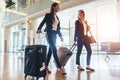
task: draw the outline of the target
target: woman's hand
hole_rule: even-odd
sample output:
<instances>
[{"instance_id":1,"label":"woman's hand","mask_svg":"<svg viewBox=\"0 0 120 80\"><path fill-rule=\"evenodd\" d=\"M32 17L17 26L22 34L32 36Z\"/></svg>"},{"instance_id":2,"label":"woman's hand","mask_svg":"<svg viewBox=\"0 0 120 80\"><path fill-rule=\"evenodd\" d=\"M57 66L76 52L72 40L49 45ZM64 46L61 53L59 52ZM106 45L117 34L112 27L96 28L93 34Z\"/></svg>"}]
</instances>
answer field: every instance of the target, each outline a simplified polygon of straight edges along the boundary
<instances>
[{"instance_id":1,"label":"woman's hand","mask_svg":"<svg viewBox=\"0 0 120 80\"><path fill-rule=\"evenodd\" d=\"M60 38L63 43L63 37L60 37Z\"/></svg>"},{"instance_id":2,"label":"woman's hand","mask_svg":"<svg viewBox=\"0 0 120 80\"><path fill-rule=\"evenodd\" d=\"M42 33L41 30L37 30L36 33Z\"/></svg>"},{"instance_id":3,"label":"woman's hand","mask_svg":"<svg viewBox=\"0 0 120 80\"><path fill-rule=\"evenodd\" d=\"M77 45L77 41L74 41L74 45Z\"/></svg>"}]
</instances>

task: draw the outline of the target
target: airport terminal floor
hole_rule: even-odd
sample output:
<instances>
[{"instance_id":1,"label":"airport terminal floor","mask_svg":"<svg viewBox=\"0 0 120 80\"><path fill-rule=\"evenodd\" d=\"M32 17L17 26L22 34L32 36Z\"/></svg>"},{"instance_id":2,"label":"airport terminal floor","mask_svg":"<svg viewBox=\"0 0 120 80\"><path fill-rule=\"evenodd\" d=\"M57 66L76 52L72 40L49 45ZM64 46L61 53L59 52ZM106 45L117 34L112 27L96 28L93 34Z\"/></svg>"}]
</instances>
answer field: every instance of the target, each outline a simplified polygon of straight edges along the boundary
<instances>
[{"instance_id":1,"label":"airport terminal floor","mask_svg":"<svg viewBox=\"0 0 120 80\"><path fill-rule=\"evenodd\" d=\"M81 64L85 71L80 71L77 69L76 62L76 55L75 51L74 53L67 63L65 67L64 67L67 73L67 75L66 76L62 76L57 70L56 65L55 67L53 56L52 58L49 65L50 70L52 71L51 74L47 74L45 80L120 80L120 54L118 55L110 55L106 59L107 53L105 52L101 52L103 51L107 51L112 50L112 48L116 50L120 53L120 0L60 0L61 1L60 6L60 10L57 14L60 20L61 32L65 41L62 43L60 43L60 39L56 41L57 46L61 47L61 45L64 46L64 45L68 47L68 46L73 44L74 40L75 22L78 18L78 11L80 10L84 10L87 22L89 25L94 38L96 39L97 43L92 45L93 49L91 50L94 50L91 59L91 67L96 70L94 72L88 71L84 68L86 68L86 53L83 52L81 56ZM37 30L40 23L43 19L46 13L48 13L50 9L49 9L51 5L54 0L0 0L0 33L0 65L0 80L25 80L24 75L25 77L24 70L24 54L26 53L20 53L26 45L41 44L48 45L48 44L45 38L46 38L46 32L43 31L45 27L41 30L43 34L36 35L36 30ZM9 8L5 8L5 5L2 5L6 3L5 2L6 1L16 1L16 4ZM3 52L18 52L16 53L1 53ZM26 79L28 80L32 80L30 76ZM40 76L39 80L44 80ZM114 46L111 46L112 42Z\"/></svg>"},{"instance_id":2,"label":"airport terminal floor","mask_svg":"<svg viewBox=\"0 0 120 80\"><path fill-rule=\"evenodd\" d=\"M47 80L120 80L120 62L119 64L120 59L120 55L109 55L110 59L107 63L105 60L106 54L101 53L97 54L93 53L91 61L91 67L95 69L95 72L87 71L88 70L82 71L77 70L77 66L75 64L75 52L68 62L65 67L65 69L67 73L67 75L66 76L62 76L57 70L53 62L53 58L50 62L49 68L50 68L52 72L51 74L47 74L46 79ZM24 59L18 57L20 56L16 53L8 53L2 54L1 52L0 57L0 80L25 80L24 77ZM85 62L86 64L86 54L82 54L81 57L81 63L84 68L86 67ZM43 80L43 78L39 78L39 80Z\"/></svg>"}]
</instances>

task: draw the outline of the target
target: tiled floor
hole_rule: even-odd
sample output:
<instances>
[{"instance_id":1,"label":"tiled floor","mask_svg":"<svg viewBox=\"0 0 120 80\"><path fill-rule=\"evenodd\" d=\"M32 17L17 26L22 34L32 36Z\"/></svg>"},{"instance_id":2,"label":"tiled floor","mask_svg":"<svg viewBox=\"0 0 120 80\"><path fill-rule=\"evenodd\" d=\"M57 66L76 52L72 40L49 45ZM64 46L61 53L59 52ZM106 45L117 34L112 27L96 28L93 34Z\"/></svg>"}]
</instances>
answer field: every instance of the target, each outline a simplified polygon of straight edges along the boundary
<instances>
[{"instance_id":1,"label":"tiled floor","mask_svg":"<svg viewBox=\"0 0 120 80\"><path fill-rule=\"evenodd\" d=\"M73 54L73 55L70 59L65 67L67 74L66 76L61 76L61 75L57 70L53 62L53 58L51 61L49 67L51 69L52 73L46 76L46 80L120 80L120 55L114 55L110 56L110 60L107 64L105 61L105 59L104 61L106 55L99 55L93 54L92 56L91 65L95 70L95 72L86 71L86 70L82 72L78 71L75 64L75 54ZM3 54L1 52L0 57L0 80L24 80L24 59L18 59L18 57L15 53L11 53ZM86 64L86 54L82 54L81 56L81 60L82 66L85 68L86 67L85 62ZM42 80L42 78L39 78L39 80Z\"/></svg>"}]
</instances>

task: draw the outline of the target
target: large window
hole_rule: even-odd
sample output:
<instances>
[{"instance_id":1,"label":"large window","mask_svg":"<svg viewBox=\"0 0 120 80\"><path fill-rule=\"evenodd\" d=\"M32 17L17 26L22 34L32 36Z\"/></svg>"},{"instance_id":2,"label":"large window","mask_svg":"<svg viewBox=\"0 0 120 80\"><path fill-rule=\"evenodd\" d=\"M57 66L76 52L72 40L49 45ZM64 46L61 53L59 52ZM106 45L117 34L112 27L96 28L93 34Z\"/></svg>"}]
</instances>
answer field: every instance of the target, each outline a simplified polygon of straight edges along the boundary
<instances>
[{"instance_id":1,"label":"large window","mask_svg":"<svg viewBox=\"0 0 120 80\"><path fill-rule=\"evenodd\" d=\"M79 10L81 9L85 11L86 15L86 19L91 28L92 33L95 38L96 39L98 43L94 45L91 46L94 47L95 50L98 50L98 46L102 45L100 44L104 42L106 43L109 42L116 42L120 41L119 38L120 32L117 30L119 30L117 20L116 1L109 0L107 1L103 1L105 2L100 1L96 1L88 4L77 6L73 8L68 9L60 12L59 13L58 15L61 21L61 25L64 39L66 39L68 43L66 44L71 45L72 45L74 40L74 34L75 20L77 19L78 11ZM64 31L67 30L66 32Z\"/></svg>"},{"instance_id":2,"label":"large window","mask_svg":"<svg viewBox=\"0 0 120 80\"><path fill-rule=\"evenodd\" d=\"M103 42L116 42L120 41L119 38L120 32L117 30L119 30L117 20L116 1L110 0L103 1L97 0L99 1L94 1L94 2L83 5L78 6L64 10L59 12L58 14L59 20L60 18L61 27L61 31L63 35L64 41L63 43L60 43L60 39L57 40L57 44L58 46L62 45L67 46L72 45L74 42L74 33L75 25L75 21L77 18L78 14L78 10L82 9L83 10L85 11L86 15L86 19L91 28L91 31L93 35L97 41L98 43L94 45L92 45L93 47L96 46L96 48L94 49L98 50L97 46L101 44Z\"/></svg>"},{"instance_id":3,"label":"large window","mask_svg":"<svg viewBox=\"0 0 120 80\"><path fill-rule=\"evenodd\" d=\"M11 52L17 52L24 47L25 47L26 43L26 28L24 26L26 25L16 25L9 28L9 34L10 32L9 37L9 42L8 51Z\"/></svg>"}]
</instances>

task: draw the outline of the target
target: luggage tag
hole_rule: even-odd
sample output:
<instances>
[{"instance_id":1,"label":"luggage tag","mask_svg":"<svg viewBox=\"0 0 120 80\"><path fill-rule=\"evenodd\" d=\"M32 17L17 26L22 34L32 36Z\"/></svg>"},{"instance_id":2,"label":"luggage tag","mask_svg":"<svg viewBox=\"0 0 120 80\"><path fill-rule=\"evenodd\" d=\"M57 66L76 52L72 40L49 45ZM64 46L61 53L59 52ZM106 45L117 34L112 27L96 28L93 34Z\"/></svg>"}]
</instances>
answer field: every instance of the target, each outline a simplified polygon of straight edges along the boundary
<instances>
[{"instance_id":1,"label":"luggage tag","mask_svg":"<svg viewBox=\"0 0 120 80\"><path fill-rule=\"evenodd\" d=\"M38 52L41 53L42 53L42 49L39 49Z\"/></svg>"},{"instance_id":2,"label":"luggage tag","mask_svg":"<svg viewBox=\"0 0 120 80\"><path fill-rule=\"evenodd\" d=\"M41 66L40 71L43 71L45 68L45 63L42 63L42 68Z\"/></svg>"}]
</instances>

